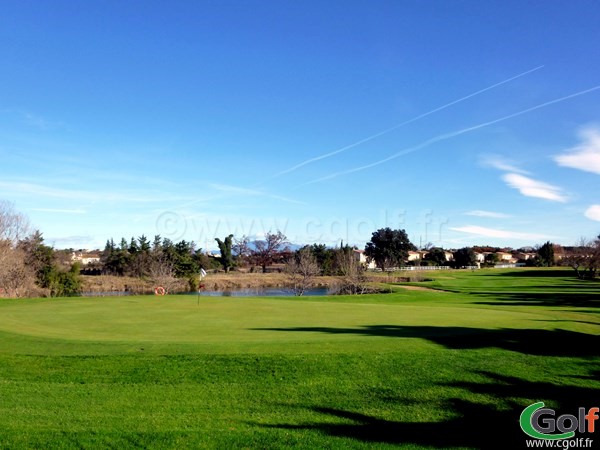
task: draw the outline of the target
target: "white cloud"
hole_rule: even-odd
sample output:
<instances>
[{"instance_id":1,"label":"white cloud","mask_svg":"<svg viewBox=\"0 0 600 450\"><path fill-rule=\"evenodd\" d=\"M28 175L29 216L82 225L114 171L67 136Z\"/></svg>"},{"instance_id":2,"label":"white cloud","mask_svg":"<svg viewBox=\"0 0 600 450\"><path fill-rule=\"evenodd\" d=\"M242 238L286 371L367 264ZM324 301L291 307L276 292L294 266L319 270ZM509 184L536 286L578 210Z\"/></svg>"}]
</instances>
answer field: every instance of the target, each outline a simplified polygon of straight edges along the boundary
<instances>
[{"instance_id":1,"label":"white cloud","mask_svg":"<svg viewBox=\"0 0 600 450\"><path fill-rule=\"evenodd\" d=\"M554 157L555 161L561 166L573 168L598 174L600 174L600 128L590 126L581 129L578 134L582 142L577 146L570 149L565 153Z\"/></svg>"},{"instance_id":2,"label":"white cloud","mask_svg":"<svg viewBox=\"0 0 600 450\"><path fill-rule=\"evenodd\" d=\"M511 187L519 190L522 195L530 197L542 198L547 200L561 202L566 202L567 198L559 187L515 173L510 173L503 175L502 179Z\"/></svg>"},{"instance_id":3,"label":"white cloud","mask_svg":"<svg viewBox=\"0 0 600 450\"><path fill-rule=\"evenodd\" d=\"M596 221L600 221L600 205L596 204L591 206L585 211L584 215L589 219Z\"/></svg>"},{"instance_id":4,"label":"white cloud","mask_svg":"<svg viewBox=\"0 0 600 450\"><path fill-rule=\"evenodd\" d=\"M51 237L44 240L51 243L54 246L61 248L75 248L83 246L94 246L94 237L89 235L73 235L75 236L57 237Z\"/></svg>"},{"instance_id":5,"label":"white cloud","mask_svg":"<svg viewBox=\"0 0 600 450\"><path fill-rule=\"evenodd\" d=\"M517 239L520 240L537 240L551 238L550 236L534 233L529 233L510 231L483 227L472 225L451 228L451 230L491 238Z\"/></svg>"},{"instance_id":6,"label":"white cloud","mask_svg":"<svg viewBox=\"0 0 600 450\"><path fill-rule=\"evenodd\" d=\"M529 172L520 168L516 165L514 161L509 160L497 155L486 155L481 158L481 164L486 167L491 167L500 170L508 172L524 174L529 174Z\"/></svg>"},{"instance_id":7,"label":"white cloud","mask_svg":"<svg viewBox=\"0 0 600 450\"><path fill-rule=\"evenodd\" d=\"M510 218L511 216L507 214L496 212L481 210L472 210L474 211L469 211L465 213L465 215L478 217L491 218L501 219L504 218Z\"/></svg>"}]
</instances>

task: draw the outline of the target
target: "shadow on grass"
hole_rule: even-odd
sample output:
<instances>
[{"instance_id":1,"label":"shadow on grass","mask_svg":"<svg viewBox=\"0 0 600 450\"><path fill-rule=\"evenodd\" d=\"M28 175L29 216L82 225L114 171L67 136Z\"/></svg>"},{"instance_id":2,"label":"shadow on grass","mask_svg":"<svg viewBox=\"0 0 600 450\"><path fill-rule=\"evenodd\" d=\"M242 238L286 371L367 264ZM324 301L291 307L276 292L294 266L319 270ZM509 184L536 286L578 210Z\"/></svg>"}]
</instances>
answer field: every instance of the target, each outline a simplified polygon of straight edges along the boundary
<instances>
[{"instance_id":1,"label":"shadow on grass","mask_svg":"<svg viewBox=\"0 0 600 450\"><path fill-rule=\"evenodd\" d=\"M309 408L314 412L329 416L326 422L317 422L301 424L285 424L261 425L265 427L290 430L313 430L331 436L349 438L369 443L406 444L415 444L423 446L442 448L455 447L464 447L487 448L498 440L494 437L494 428L500 423L511 423L511 430L503 430L502 439L504 443L518 442L519 435L515 427L514 413L508 412L496 411L489 407L456 399L446 403L445 408L457 414L457 418L443 422L404 422L381 419L374 416L336 408L320 407ZM332 416L346 422L350 421L355 423L331 423Z\"/></svg>"},{"instance_id":2,"label":"shadow on grass","mask_svg":"<svg viewBox=\"0 0 600 450\"><path fill-rule=\"evenodd\" d=\"M260 425L264 427L292 430L314 430L331 436L350 438L368 443L407 444L439 448L456 447L483 448L523 448L527 437L521 430L518 423L520 414L525 407L536 401L544 401L547 407L556 408L557 414L576 413L579 407L591 407L599 391L593 388L558 385L546 382L535 382L514 377L500 375L489 372L477 372L488 379L484 383L468 382L446 383L444 386L469 392L499 399L495 404L486 403L482 404L457 398L443 399L430 407L437 408L443 407L453 418L439 422L406 422L382 419L375 416L332 407L309 407L310 410L323 416L323 421L299 424L280 424ZM405 404L402 399L395 399L396 408L402 408ZM331 422L337 418L341 423Z\"/></svg>"},{"instance_id":3,"label":"shadow on grass","mask_svg":"<svg viewBox=\"0 0 600 450\"><path fill-rule=\"evenodd\" d=\"M563 319L537 319L534 321L541 322L562 323L578 323L592 325L600 326L600 322L595 322L579 320Z\"/></svg>"},{"instance_id":4,"label":"shadow on grass","mask_svg":"<svg viewBox=\"0 0 600 450\"><path fill-rule=\"evenodd\" d=\"M389 325L367 325L355 328L313 327L270 328L256 328L252 330L292 332L316 332L332 334L350 334L368 336L404 338L418 338L425 339L450 349L467 349L498 348L532 355L573 357L574 356L600 356L600 336L558 329L553 330L535 329L491 329L459 327L411 326Z\"/></svg>"},{"instance_id":5,"label":"shadow on grass","mask_svg":"<svg viewBox=\"0 0 600 450\"><path fill-rule=\"evenodd\" d=\"M574 270L570 268L566 268L558 269L550 268L552 269L532 269L510 270L503 272L499 272L494 274L494 276L521 277L525 278L534 277L555 278L559 277L566 278L573 278L574 280L578 280L576 274Z\"/></svg>"},{"instance_id":6,"label":"shadow on grass","mask_svg":"<svg viewBox=\"0 0 600 450\"><path fill-rule=\"evenodd\" d=\"M598 291L594 292L565 291L563 292L533 293L529 292L525 293L507 292L480 292L472 293L471 295L483 297L490 300L482 301L475 301L474 304L493 305L522 306L552 306L585 307L600 308L600 294Z\"/></svg>"}]
</instances>

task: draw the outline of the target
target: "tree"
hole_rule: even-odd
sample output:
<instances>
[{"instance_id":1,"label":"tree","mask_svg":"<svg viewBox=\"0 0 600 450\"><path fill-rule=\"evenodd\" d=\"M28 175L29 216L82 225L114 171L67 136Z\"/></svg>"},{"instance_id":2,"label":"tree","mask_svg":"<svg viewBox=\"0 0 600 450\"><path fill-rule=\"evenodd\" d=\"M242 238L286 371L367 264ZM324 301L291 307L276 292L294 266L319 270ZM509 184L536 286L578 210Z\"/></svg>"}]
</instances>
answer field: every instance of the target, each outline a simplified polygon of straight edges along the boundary
<instances>
[{"instance_id":1,"label":"tree","mask_svg":"<svg viewBox=\"0 0 600 450\"><path fill-rule=\"evenodd\" d=\"M15 246L19 241L27 237L30 233L30 228L28 219L21 213L15 210L13 204L5 201L0 201L0 241L9 243L11 246Z\"/></svg>"},{"instance_id":2,"label":"tree","mask_svg":"<svg viewBox=\"0 0 600 450\"><path fill-rule=\"evenodd\" d=\"M26 238L19 241L18 246L24 253L25 257L25 264L30 268L34 270L37 279L39 283L43 284L44 273L55 264L55 257L53 248L44 244L43 234L38 229Z\"/></svg>"},{"instance_id":3,"label":"tree","mask_svg":"<svg viewBox=\"0 0 600 450\"><path fill-rule=\"evenodd\" d=\"M500 256L495 252L493 253L489 253L485 255L484 260L486 264L488 267L492 267L496 264L500 262Z\"/></svg>"},{"instance_id":4,"label":"tree","mask_svg":"<svg viewBox=\"0 0 600 450\"><path fill-rule=\"evenodd\" d=\"M67 272L63 265L59 263L57 256L59 253L53 248L44 244L42 235L38 230L28 237L20 241L18 245L18 249L23 252L25 263L28 269L34 271L36 279L36 283L42 288L47 289L50 296L54 297L59 296L65 296L78 294L81 289L81 280L79 276L80 268L79 263L70 264L70 268Z\"/></svg>"},{"instance_id":5,"label":"tree","mask_svg":"<svg viewBox=\"0 0 600 450\"><path fill-rule=\"evenodd\" d=\"M255 248L252 250L251 255L253 261L262 268L263 273L266 273L266 267L271 264L272 264L275 258L278 254L286 249L287 245L287 238L280 230L275 233L269 232L265 234L265 239L255 241L254 244Z\"/></svg>"},{"instance_id":6,"label":"tree","mask_svg":"<svg viewBox=\"0 0 600 450\"><path fill-rule=\"evenodd\" d=\"M141 235L143 236L138 237L138 247L141 252L149 252L151 249L151 245L149 241L145 235Z\"/></svg>"},{"instance_id":7,"label":"tree","mask_svg":"<svg viewBox=\"0 0 600 450\"><path fill-rule=\"evenodd\" d=\"M310 247L306 246L297 251L295 255L287 262L285 269L285 273L287 274L289 282L296 296L302 296L308 288L309 288L313 285L314 279L320 272L316 259L312 252Z\"/></svg>"},{"instance_id":8,"label":"tree","mask_svg":"<svg viewBox=\"0 0 600 450\"><path fill-rule=\"evenodd\" d=\"M550 267L554 265L554 245L548 241L540 247L537 251L538 259L541 266Z\"/></svg>"},{"instance_id":9,"label":"tree","mask_svg":"<svg viewBox=\"0 0 600 450\"><path fill-rule=\"evenodd\" d=\"M200 267L197 262L196 256L195 243L183 240L172 246L171 256L174 263L175 275L179 278L189 278L197 275L200 269Z\"/></svg>"},{"instance_id":10,"label":"tree","mask_svg":"<svg viewBox=\"0 0 600 450\"><path fill-rule=\"evenodd\" d=\"M171 261L166 253L161 252L154 255L150 265L149 272L151 278L156 285L164 288L167 295L177 283L173 261Z\"/></svg>"},{"instance_id":11,"label":"tree","mask_svg":"<svg viewBox=\"0 0 600 450\"><path fill-rule=\"evenodd\" d=\"M383 271L387 268L400 266L404 264L408 258L408 252L412 250L416 250L416 247L411 243L405 230L393 230L388 227L373 232L370 242L368 242L365 248L365 253L370 260L374 260L377 266Z\"/></svg>"},{"instance_id":12,"label":"tree","mask_svg":"<svg viewBox=\"0 0 600 450\"><path fill-rule=\"evenodd\" d=\"M454 262L454 266L458 268L471 266L475 266L477 264L477 260L476 255L472 247L465 247L464 248L458 249L453 255Z\"/></svg>"},{"instance_id":13,"label":"tree","mask_svg":"<svg viewBox=\"0 0 600 450\"><path fill-rule=\"evenodd\" d=\"M215 238L218 244L220 251L221 255L219 259L226 273L234 266L234 262L232 254L232 244L233 234L228 235L223 242L219 238Z\"/></svg>"},{"instance_id":14,"label":"tree","mask_svg":"<svg viewBox=\"0 0 600 450\"><path fill-rule=\"evenodd\" d=\"M70 270L66 271L62 270L55 265L50 268L46 281L46 285L42 287L48 288L52 297L77 295L81 290L81 280L79 276L80 268L79 263L75 262L71 267Z\"/></svg>"},{"instance_id":15,"label":"tree","mask_svg":"<svg viewBox=\"0 0 600 450\"><path fill-rule=\"evenodd\" d=\"M122 276L126 274L129 270L130 255L128 251L128 246L126 241L122 239L119 246L116 246L113 239L111 239L106 242L105 248L101 253L101 262L103 267L103 271L108 274Z\"/></svg>"},{"instance_id":16,"label":"tree","mask_svg":"<svg viewBox=\"0 0 600 450\"><path fill-rule=\"evenodd\" d=\"M354 254L353 248L346 246L337 250L336 255L336 265L338 268L340 276L340 280L336 290L336 294L364 294L367 290L366 267L358 261Z\"/></svg>"},{"instance_id":17,"label":"tree","mask_svg":"<svg viewBox=\"0 0 600 450\"><path fill-rule=\"evenodd\" d=\"M232 251L239 265L243 265L247 262L250 257L251 253L250 246L250 238L244 235L241 239L234 239L234 243L232 247Z\"/></svg>"},{"instance_id":18,"label":"tree","mask_svg":"<svg viewBox=\"0 0 600 450\"><path fill-rule=\"evenodd\" d=\"M582 238L578 244L578 245L568 250L562 260L564 264L568 265L574 269L577 277L580 279L594 279L600 269L600 234L595 240L591 241Z\"/></svg>"},{"instance_id":19,"label":"tree","mask_svg":"<svg viewBox=\"0 0 600 450\"><path fill-rule=\"evenodd\" d=\"M23 250L14 247L5 239L0 242L0 297L23 297L34 291L35 281L35 271L25 263L26 256Z\"/></svg>"},{"instance_id":20,"label":"tree","mask_svg":"<svg viewBox=\"0 0 600 450\"><path fill-rule=\"evenodd\" d=\"M144 234L143 236L138 237L137 242L132 238L129 250L129 256L128 273L133 276L138 277L148 276L152 259L150 252L151 248L150 243Z\"/></svg>"},{"instance_id":21,"label":"tree","mask_svg":"<svg viewBox=\"0 0 600 450\"><path fill-rule=\"evenodd\" d=\"M128 248L129 253L132 255L136 254L139 250L139 246L138 243L134 237L132 237Z\"/></svg>"},{"instance_id":22,"label":"tree","mask_svg":"<svg viewBox=\"0 0 600 450\"><path fill-rule=\"evenodd\" d=\"M154 238L151 251L156 254L156 253L161 251L162 249L162 240L160 235L155 235Z\"/></svg>"},{"instance_id":23,"label":"tree","mask_svg":"<svg viewBox=\"0 0 600 450\"><path fill-rule=\"evenodd\" d=\"M432 262L434 265L438 265L440 266L445 265L447 261L446 254L443 248L437 247L431 247L428 252L423 259L426 261Z\"/></svg>"},{"instance_id":24,"label":"tree","mask_svg":"<svg viewBox=\"0 0 600 450\"><path fill-rule=\"evenodd\" d=\"M29 222L24 215L16 211L11 203L5 202L0 202L0 296L15 297L24 297L35 291L35 268L28 264L28 254L21 244L23 240L31 238ZM41 233L37 232L32 236L41 237Z\"/></svg>"},{"instance_id":25,"label":"tree","mask_svg":"<svg viewBox=\"0 0 600 450\"><path fill-rule=\"evenodd\" d=\"M312 253L316 259L318 265L320 269L320 274L324 276L336 275L336 253L339 249L328 248L323 244L313 244L310 248Z\"/></svg>"}]
</instances>

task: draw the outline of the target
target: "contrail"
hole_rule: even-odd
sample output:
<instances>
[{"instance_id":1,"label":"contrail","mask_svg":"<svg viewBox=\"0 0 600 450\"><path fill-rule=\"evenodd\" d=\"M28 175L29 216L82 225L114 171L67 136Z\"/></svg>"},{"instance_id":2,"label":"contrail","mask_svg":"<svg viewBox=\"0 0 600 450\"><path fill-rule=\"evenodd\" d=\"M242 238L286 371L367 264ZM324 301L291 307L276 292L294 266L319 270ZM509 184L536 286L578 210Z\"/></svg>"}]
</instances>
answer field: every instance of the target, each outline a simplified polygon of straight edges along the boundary
<instances>
[{"instance_id":1,"label":"contrail","mask_svg":"<svg viewBox=\"0 0 600 450\"><path fill-rule=\"evenodd\" d=\"M519 116L541 108L567 100L600 89L600 84L589 89L585 90L543 103L503 117L452 132L440 135L425 141L415 146L402 150L383 159L369 164L339 172L334 173L305 183L300 186L316 183L338 177L339 176L357 172L374 167L392 160L404 155L420 150L433 144L442 141L473 131Z\"/></svg>"},{"instance_id":2,"label":"contrail","mask_svg":"<svg viewBox=\"0 0 600 450\"><path fill-rule=\"evenodd\" d=\"M375 139L401 127L421 119L458 103L497 87L536 71L544 67L543 65L536 67L477 91L446 104L424 113L377 133L331 152L320 155L306 160L296 165L282 171L270 177L272 179L287 174L307 165L335 155Z\"/></svg>"}]
</instances>

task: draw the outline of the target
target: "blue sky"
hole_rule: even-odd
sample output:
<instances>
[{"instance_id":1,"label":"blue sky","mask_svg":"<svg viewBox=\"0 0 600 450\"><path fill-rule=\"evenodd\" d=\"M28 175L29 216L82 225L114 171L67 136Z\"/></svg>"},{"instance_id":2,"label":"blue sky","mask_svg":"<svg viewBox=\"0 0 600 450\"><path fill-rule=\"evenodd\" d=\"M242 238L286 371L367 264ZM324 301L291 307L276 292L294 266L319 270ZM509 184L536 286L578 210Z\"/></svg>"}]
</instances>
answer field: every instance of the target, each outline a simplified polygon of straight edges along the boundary
<instances>
[{"instance_id":1,"label":"blue sky","mask_svg":"<svg viewBox=\"0 0 600 450\"><path fill-rule=\"evenodd\" d=\"M280 228L293 242L336 244L341 240L363 246L375 229L387 226L406 229L412 241L454 248L475 244L523 246L552 241L567 245L600 233L600 26L600 4L595 1L304 1L85 1L6 1L0 17L0 152L3 162L0 199L11 201L55 247L101 248L108 238L161 234L174 240L194 240L202 248L215 248L214 237L230 234L258 237Z\"/></svg>"}]
</instances>

